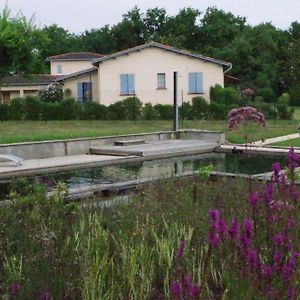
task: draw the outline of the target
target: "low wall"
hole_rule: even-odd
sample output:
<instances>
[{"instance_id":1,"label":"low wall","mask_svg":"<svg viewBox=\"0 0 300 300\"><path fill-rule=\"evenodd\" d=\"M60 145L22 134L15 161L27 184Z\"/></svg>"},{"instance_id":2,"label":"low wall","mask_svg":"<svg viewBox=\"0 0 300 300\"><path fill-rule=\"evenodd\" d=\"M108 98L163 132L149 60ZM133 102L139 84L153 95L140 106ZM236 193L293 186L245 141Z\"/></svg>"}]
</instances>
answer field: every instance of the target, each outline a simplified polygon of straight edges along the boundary
<instances>
[{"instance_id":1,"label":"low wall","mask_svg":"<svg viewBox=\"0 0 300 300\"><path fill-rule=\"evenodd\" d=\"M112 136L97 138L70 139L66 140L45 141L39 142L32 142L9 144L0 144L0 154L10 154L18 156L24 159L38 159L52 157L75 155L85 154L89 154L89 148L102 145L113 145L116 140L129 140L142 139L146 141L154 141L176 139L197 139L220 144L225 143L225 136L223 132L219 132L194 130L180 130L176 132L172 131L166 131L150 133L146 133L126 135Z\"/></svg>"}]
</instances>

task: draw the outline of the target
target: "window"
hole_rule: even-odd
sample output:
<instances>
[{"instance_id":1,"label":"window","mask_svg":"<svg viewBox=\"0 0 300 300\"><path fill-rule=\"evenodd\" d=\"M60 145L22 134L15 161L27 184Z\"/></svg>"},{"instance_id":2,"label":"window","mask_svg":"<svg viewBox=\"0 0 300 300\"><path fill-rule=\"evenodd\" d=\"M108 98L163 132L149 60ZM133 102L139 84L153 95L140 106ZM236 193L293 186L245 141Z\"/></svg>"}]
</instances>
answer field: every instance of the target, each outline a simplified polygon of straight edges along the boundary
<instances>
[{"instance_id":1,"label":"window","mask_svg":"<svg viewBox=\"0 0 300 300\"><path fill-rule=\"evenodd\" d=\"M188 74L189 88L189 93L192 94L198 94L203 93L203 73L201 72L193 72Z\"/></svg>"},{"instance_id":2,"label":"window","mask_svg":"<svg viewBox=\"0 0 300 300\"><path fill-rule=\"evenodd\" d=\"M166 77L165 73L157 73L157 89L166 89Z\"/></svg>"},{"instance_id":3,"label":"window","mask_svg":"<svg viewBox=\"0 0 300 300\"><path fill-rule=\"evenodd\" d=\"M62 74L62 65L57 65L57 74Z\"/></svg>"},{"instance_id":4,"label":"window","mask_svg":"<svg viewBox=\"0 0 300 300\"><path fill-rule=\"evenodd\" d=\"M123 95L134 95L135 93L135 78L134 74L120 74L120 94Z\"/></svg>"},{"instance_id":5,"label":"window","mask_svg":"<svg viewBox=\"0 0 300 300\"><path fill-rule=\"evenodd\" d=\"M77 85L77 97L80 101L84 102L91 101L92 99L92 83L90 82L78 82Z\"/></svg>"}]
</instances>

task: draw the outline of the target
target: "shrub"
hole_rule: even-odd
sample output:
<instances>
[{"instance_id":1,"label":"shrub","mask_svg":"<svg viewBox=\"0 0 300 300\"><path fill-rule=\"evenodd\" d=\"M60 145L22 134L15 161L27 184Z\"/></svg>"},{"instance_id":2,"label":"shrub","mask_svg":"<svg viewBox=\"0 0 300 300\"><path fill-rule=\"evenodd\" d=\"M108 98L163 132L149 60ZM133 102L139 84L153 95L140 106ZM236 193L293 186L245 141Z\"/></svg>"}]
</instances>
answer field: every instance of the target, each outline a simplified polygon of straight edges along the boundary
<instances>
[{"instance_id":1,"label":"shrub","mask_svg":"<svg viewBox=\"0 0 300 300\"><path fill-rule=\"evenodd\" d=\"M41 119L45 121L54 120L59 120L59 116L61 108L57 102L52 103L50 102L46 102L41 105Z\"/></svg>"},{"instance_id":2,"label":"shrub","mask_svg":"<svg viewBox=\"0 0 300 300\"><path fill-rule=\"evenodd\" d=\"M87 102L78 108L78 110L82 109L81 117L78 113L79 118L87 120L103 120L107 119L108 109L106 106L99 104L95 102Z\"/></svg>"},{"instance_id":3,"label":"shrub","mask_svg":"<svg viewBox=\"0 0 300 300\"><path fill-rule=\"evenodd\" d=\"M0 102L0 121L4 121L9 120L9 116L10 118L9 113L10 113L9 104L5 103L1 104Z\"/></svg>"},{"instance_id":4,"label":"shrub","mask_svg":"<svg viewBox=\"0 0 300 300\"><path fill-rule=\"evenodd\" d=\"M209 114L209 105L207 101L202 97L198 96L200 97L196 97L192 98L192 113L193 119L200 119L207 118Z\"/></svg>"},{"instance_id":5,"label":"shrub","mask_svg":"<svg viewBox=\"0 0 300 300\"><path fill-rule=\"evenodd\" d=\"M126 118L126 116L124 110L124 106L123 101L119 101L114 103L110 105L109 104L108 111L108 119L115 120L125 120Z\"/></svg>"},{"instance_id":6,"label":"shrub","mask_svg":"<svg viewBox=\"0 0 300 300\"><path fill-rule=\"evenodd\" d=\"M274 91L270 88L259 88L261 89L257 89L256 94L257 96L261 96L262 97L264 102L270 103L274 103L276 99L276 97Z\"/></svg>"},{"instance_id":7,"label":"shrub","mask_svg":"<svg viewBox=\"0 0 300 300\"><path fill-rule=\"evenodd\" d=\"M157 111L156 111L151 103L146 103L142 109L142 118L145 120L154 120L158 119L158 115Z\"/></svg>"},{"instance_id":8,"label":"shrub","mask_svg":"<svg viewBox=\"0 0 300 300\"><path fill-rule=\"evenodd\" d=\"M156 104L154 107L154 108L157 112L159 117L159 119L164 120L171 120L173 117L173 107L172 105L164 104L166 105L160 104Z\"/></svg>"},{"instance_id":9,"label":"shrub","mask_svg":"<svg viewBox=\"0 0 300 300\"><path fill-rule=\"evenodd\" d=\"M211 102L214 102L223 105L238 105L240 101L240 95L237 89L230 87L222 88L219 84L215 86L210 88L210 98Z\"/></svg>"},{"instance_id":10,"label":"shrub","mask_svg":"<svg viewBox=\"0 0 300 300\"><path fill-rule=\"evenodd\" d=\"M255 101L252 105L254 107L259 111L263 113L266 119L275 118L277 118L277 111L274 105L274 104L259 101ZM255 99L260 99L258 95Z\"/></svg>"},{"instance_id":11,"label":"shrub","mask_svg":"<svg viewBox=\"0 0 300 300\"><path fill-rule=\"evenodd\" d=\"M295 106L300 106L300 87L299 85L295 86L297 85L290 87L289 91L290 99L290 105Z\"/></svg>"},{"instance_id":12,"label":"shrub","mask_svg":"<svg viewBox=\"0 0 300 300\"><path fill-rule=\"evenodd\" d=\"M11 100L9 104L8 115L10 120L20 120L24 119L25 110L24 103L24 98L15 98Z\"/></svg>"},{"instance_id":13,"label":"shrub","mask_svg":"<svg viewBox=\"0 0 300 300\"><path fill-rule=\"evenodd\" d=\"M140 118L142 110L141 111L142 106L142 102L136 97L128 97L122 101L123 103L125 118L131 120L136 120Z\"/></svg>"},{"instance_id":14,"label":"shrub","mask_svg":"<svg viewBox=\"0 0 300 300\"><path fill-rule=\"evenodd\" d=\"M236 107L236 105L228 105L220 104L215 102L211 102L209 106L209 116L214 119L225 119L227 116L228 112L232 109Z\"/></svg>"},{"instance_id":15,"label":"shrub","mask_svg":"<svg viewBox=\"0 0 300 300\"><path fill-rule=\"evenodd\" d=\"M25 99L24 103L25 105L25 119L28 120L38 120L40 119L41 107L42 104L37 97L31 96L27 96Z\"/></svg>"},{"instance_id":16,"label":"shrub","mask_svg":"<svg viewBox=\"0 0 300 300\"><path fill-rule=\"evenodd\" d=\"M293 115L294 111L294 109L293 108L289 108L289 94L287 93L283 93L277 100L277 114L279 119L291 119Z\"/></svg>"},{"instance_id":17,"label":"shrub","mask_svg":"<svg viewBox=\"0 0 300 300\"><path fill-rule=\"evenodd\" d=\"M77 115L78 106L78 102L77 104L74 99L70 98L72 99L66 99L59 102L59 111L57 116L59 120L71 120L76 119Z\"/></svg>"},{"instance_id":18,"label":"shrub","mask_svg":"<svg viewBox=\"0 0 300 300\"><path fill-rule=\"evenodd\" d=\"M61 101L63 98L63 92L62 87L60 84L56 83L52 83L38 91L38 95L43 102L54 102Z\"/></svg>"},{"instance_id":19,"label":"shrub","mask_svg":"<svg viewBox=\"0 0 300 300\"><path fill-rule=\"evenodd\" d=\"M184 119L190 120L194 119L193 109L191 104L189 103L191 102L183 102L181 106L179 108L179 114L181 118L181 119L185 120Z\"/></svg>"}]
</instances>

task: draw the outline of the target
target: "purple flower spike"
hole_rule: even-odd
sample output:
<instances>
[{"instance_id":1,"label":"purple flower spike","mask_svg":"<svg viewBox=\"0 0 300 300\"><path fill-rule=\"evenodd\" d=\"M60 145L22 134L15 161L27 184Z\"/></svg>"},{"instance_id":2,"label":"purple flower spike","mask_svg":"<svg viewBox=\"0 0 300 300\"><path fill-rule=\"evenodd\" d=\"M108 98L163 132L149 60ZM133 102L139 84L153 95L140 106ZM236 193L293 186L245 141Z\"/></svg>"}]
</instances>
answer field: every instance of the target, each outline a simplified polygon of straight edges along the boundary
<instances>
[{"instance_id":1,"label":"purple flower spike","mask_svg":"<svg viewBox=\"0 0 300 300\"><path fill-rule=\"evenodd\" d=\"M183 295L183 289L182 284L177 280L173 280L175 281L172 281L171 287L171 291L172 295L179 298L180 299L182 299Z\"/></svg>"},{"instance_id":2,"label":"purple flower spike","mask_svg":"<svg viewBox=\"0 0 300 300\"><path fill-rule=\"evenodd\" d=\"M194 283L192 283L190 287L188 292L190 297L194 298L198 297L201 291L201 286Z\"/></svg>"},{"instance_id":3,"label":"purple flower spike","mask_svg":"<svg viewBox=\"0 0 300 300\"><path fill-rule=\"evenodd\" d=\"M264 278L268 278L272 277L273 271L272 267L269 265L265 265L267 264L263 265L262 266L261 273Z\"/></svg>"},{"instance_id":4,"label":"purple flower spike","mask_svg":"<svg viewBox=\"0 0 300 300\"><path fill-rule=\"evenodd\" d=\"M15 282L11 284L9 288L9 291L11 295L16 296L20 290L21 288L20 284L19 284Z\"/></svg>"},{"instance_id":5,"label":"purple flower spike","mask_svg":"<svg viewBox=\"0 0 300 300\"><path fill-rule=\"evenodd\" d=\"M288 288L288 299L291 300L295 300L297 299L297 295L295 287L294 288L291 284Z\"/></svg>"},{"instance_id":6,"label":"purple flower spike","mask_svg":"<svg viewBox=\"0 0 300 300\"><path fill-rule=\"evenodd\" d=\"M181 240L179 247L177 252L176 259L180 259L183 255L186 247L186 240Z\"/></svg>"},{"instance_id":7,"label":"purple flower spike","mask_svg":"<svg viewBox=\"0 0 300 300\"><path fill-rule=\"evenodd\" d=\"M258 192L254 192L256 193L249 193L248 195L248 199L249 205L250 203L253 207L254 206L259 202L260 198L260 196Z\"/></svg>"},{"instance_id":8,"label":"purple flower spike","mask_svg":"<svg viewBox=\"0 0 300 300\"><path fill-rule=\"evenodd\" d=\"M217 236L214 232L209 232L208 238L209 240L209 245L213 248L219 247L218 246L220 242L220 238L219 240L218 234Z\"/></svg>"},{"instance_id":9,"label":"purple flower spike","mask_svg":"<svg viewBox=\"0 0 300 300\"><path fill-rule=\"evenodd\" d=\"M49 291L46 291L42 293L40 297L41 300L50 300L51 299L51 295Z\"/></svg>"},{"instance_id":10,"label":"purple flower spike","mask_svg":"<svg viewBox=\"0 0 300 300\"><path fill-rule=\"evenodd\" d=\"M237 220L235 218L232 222L231 226L228 231L228 233L230 236L232 240L236 240L236 237L237 239L240 231L240 226Z\"/></svg>"},{"instance_id":11,"label":"purple flower spike","mask_svg":"<svg viewBox=\"0 0 300 300\"><path fill-rule=\"evenodd\" d=\"M209 212L209 216L213 222L219 221L220 217L220 213L219 210L215 209L210 209Z\"/></svg>"},{"instance_id":12,"label":"purple flower spike","mask_svg":"<svg viewBox=\"0 0 300 300\"><path fill-rule=\"evenodd\" d=\"M254 230L254 226L253 221L252 219L245 219L243 224L244 230L244 231L246 238L251 239L252 239Z\"/></svg>"},{"instance_id":13,"label":"purple flower spike","mask_svg":"<svg viewBox=\"0 0 300 300\"><path fill-rule=\"evenodd\" d=\"M279 162L275 162L272 166L272 171L277 174L279 174L279 173L281 170L281 166Z\"/></svg>"}]
</instances>

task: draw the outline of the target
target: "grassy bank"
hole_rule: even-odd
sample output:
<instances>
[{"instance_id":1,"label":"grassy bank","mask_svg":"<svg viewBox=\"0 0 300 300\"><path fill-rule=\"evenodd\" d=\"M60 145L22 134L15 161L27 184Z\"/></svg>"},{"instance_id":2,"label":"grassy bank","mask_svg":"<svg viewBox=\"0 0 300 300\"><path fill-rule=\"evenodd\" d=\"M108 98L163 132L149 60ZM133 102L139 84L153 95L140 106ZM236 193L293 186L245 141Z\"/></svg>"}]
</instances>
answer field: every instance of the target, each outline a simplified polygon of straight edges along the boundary
<instances>
[{"instance_id":1,"label":"grassy bank","mask_svg":"<svg viewBox=\"0 0 300 300\"><path fill-rule=\"evenodd\" d=\"M97 137L114 135L138 133L155 131L172 130L172 121L139 121L135 122L131 121L50 121L46 122L38 121L8 121L0 123L0 143L10 143L32 141L91 137ZM250 136L250 140L259 140L288 134L297 132L297 121L293 120L291 121L277 121L275 126L272 121L268 122L266 128L254 128ZM221 120L203 120L201 121L184 121L179 123L179 128L184 129L193 128L197 129L216 130L225 131L228 142L240 143L244 142L243 136L234 132L228 131L226 122Z\"/></svg>"}]
</instances>

